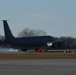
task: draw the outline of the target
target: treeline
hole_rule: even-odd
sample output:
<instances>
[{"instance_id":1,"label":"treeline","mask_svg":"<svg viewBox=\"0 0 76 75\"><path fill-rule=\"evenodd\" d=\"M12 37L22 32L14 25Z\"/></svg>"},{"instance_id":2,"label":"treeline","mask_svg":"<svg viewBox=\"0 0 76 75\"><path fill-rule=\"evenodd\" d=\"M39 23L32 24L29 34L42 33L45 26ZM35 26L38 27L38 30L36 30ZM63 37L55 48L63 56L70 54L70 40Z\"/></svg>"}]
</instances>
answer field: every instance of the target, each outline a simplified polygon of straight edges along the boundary
<instances>
[{"instance_id":1,"label":"treeline","mask_svg":"<svg viewBox=\"0 0 76 75\"><path fill-rule=\"evenodd\" d=\"M61 40L62 41L64 45L63 48L65 48L68 49L66 48L72 49L76 49L76 38L72 37L67 37L63 36L61 37L55 37L57 40Z\"/></svg>"}]
</instances>

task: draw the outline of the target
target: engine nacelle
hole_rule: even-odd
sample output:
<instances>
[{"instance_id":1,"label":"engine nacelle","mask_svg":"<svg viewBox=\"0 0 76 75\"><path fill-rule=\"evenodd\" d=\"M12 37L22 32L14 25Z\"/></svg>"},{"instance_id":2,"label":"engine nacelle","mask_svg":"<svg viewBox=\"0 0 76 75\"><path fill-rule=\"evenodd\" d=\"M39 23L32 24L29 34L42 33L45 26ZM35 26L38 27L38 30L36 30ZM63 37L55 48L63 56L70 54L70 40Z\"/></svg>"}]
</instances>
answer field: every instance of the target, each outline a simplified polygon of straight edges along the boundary
<instances>
[{"instance_id":1,"label":"engine nacelle","mask_svg":"<svg viewBox=\"0 0 76 75\"><path fill-rule=\"evenodd\" d=\"M52 46L53 43L47 43L47 44L49 47Z\"/></svg>"}]
</instances>

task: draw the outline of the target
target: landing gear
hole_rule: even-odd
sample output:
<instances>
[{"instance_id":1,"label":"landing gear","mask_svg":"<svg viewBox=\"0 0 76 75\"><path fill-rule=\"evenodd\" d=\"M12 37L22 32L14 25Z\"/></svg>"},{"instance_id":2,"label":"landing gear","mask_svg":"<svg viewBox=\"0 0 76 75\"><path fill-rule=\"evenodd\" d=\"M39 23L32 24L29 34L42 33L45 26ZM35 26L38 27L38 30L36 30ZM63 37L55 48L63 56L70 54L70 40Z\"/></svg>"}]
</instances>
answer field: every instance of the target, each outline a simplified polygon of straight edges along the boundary
<instances>
[{"instance_id":1,"label":"landing gear","mask_svg":"<svg viewBox=\"0 0 76 75\"><path fill-rule=\"evenodd\" d=\"M47 49L45 48L38 48L40 49L35 49L36 52L40 52L43 51L47 52Z\"/></svg>"},{"instance_id":2,"label":"landing gear","mask_svg":"<svg viewBox=\"0 0 76 75\"><path fill-rule=\"evenodd\" d=\"M26 52L27 52L27 49L21 49L21 51Z\"/></svg>"},{"instance_id":3,"label":"landing gear","mask_svg":"<svg viewBox=\"0 0 76 75\"><path fill-rule=\"evenodd\" d=\"M47 52L47 49L44 51Z\"/></svg>"},{"instance_id":4,"label":"landing gear","mask_svg":"<svg viewBox=\"0 0 76 75\"><path fill-rule=\"evenodd\" d=\"M42 51L38 49L40 48L34 50L37 52L41 52Z\"/></svg>"}]
</instances>

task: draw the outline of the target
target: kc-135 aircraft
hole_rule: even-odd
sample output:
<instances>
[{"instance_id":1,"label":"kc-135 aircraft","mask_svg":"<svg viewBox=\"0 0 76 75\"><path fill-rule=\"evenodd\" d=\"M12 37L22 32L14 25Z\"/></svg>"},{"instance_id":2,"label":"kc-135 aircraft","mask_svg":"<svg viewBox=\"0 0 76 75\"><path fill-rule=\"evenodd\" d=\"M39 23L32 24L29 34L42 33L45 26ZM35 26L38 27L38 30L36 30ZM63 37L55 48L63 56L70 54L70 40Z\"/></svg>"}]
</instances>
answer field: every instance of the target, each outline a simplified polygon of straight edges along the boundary
<instances>
[{"instance_id":1,"label":"kc-135 aircraft","mask_svg":"<svg viewBox=\"0 0 76 75\"><path fill-rule=\"evenodd\" d=\"M11 31L8 25L7 20L2 20L3 22L4 30L5 36L5 40L3 41L7 44L8 44L13 47L21 49L21 51L27 51L27 49L34 49L38 52L42 50L46 51L46 50L53 45L51 44L57 40L53 37L51 36L39 36L27 37L23 37L17 38L13 36Z\"/></svg>"}]
</instances>

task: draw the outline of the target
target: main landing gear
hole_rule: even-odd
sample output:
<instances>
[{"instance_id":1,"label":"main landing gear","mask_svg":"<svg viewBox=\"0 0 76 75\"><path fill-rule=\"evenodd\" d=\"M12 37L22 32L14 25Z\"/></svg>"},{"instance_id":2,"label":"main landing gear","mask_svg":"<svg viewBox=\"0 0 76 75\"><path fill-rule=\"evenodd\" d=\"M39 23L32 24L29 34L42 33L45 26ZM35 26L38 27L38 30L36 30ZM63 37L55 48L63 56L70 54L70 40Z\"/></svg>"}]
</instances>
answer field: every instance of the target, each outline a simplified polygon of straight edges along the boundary
<instances>
[{"instance_id":1,"label":"main landing gear","mask_svg":"<svg viewBox=\"0 0 76 75\"><path fill-rule=\"evenodd\" d=\"M39 52L43 51L47 52L46 48L40 48L35 50L37 51L35 52Z\"/></svg>"},{"instance_id":2,"label":"main landing gear","mask_svg":"<svg viewBox=\"0 0 76 75\"><path fill-rule=\"evenodd\" d=\"M27 49L21 49L21 51L26 52L27 52Z\"/></svg>"}]
</instances>

